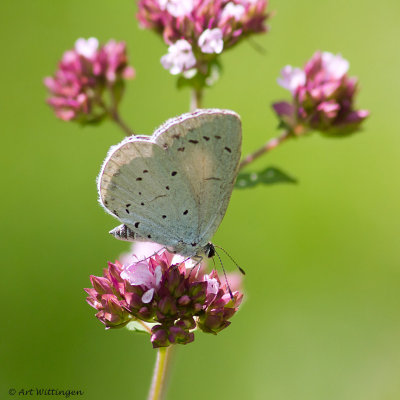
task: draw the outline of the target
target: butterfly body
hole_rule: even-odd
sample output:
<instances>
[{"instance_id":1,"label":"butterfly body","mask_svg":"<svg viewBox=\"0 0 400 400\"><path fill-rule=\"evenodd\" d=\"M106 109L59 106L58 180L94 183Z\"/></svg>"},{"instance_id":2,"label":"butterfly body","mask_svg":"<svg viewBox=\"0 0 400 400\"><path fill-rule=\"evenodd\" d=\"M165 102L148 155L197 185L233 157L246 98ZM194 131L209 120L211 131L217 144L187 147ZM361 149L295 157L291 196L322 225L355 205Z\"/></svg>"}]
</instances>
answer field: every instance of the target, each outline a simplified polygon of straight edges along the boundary
<instances>
[{"instance_id":1,"label":"butterfly body","mask_svg":"<svg viewBox=\"0 0 400 400\"><path fill-rule=\"evenodd\" d=\"M187 114L171 119L164 124L151 136L133 136L112 147L102 167L98 180L99 201L104 208L123 223L109 233L119 239L132 241L136 240L156 242L177 253L187 257L210 252L210 240L218 227L225 213L234 185L238 169L241 147L241 124L237 114L227 110L209 109Z\"/></svg>"}]
</instances>

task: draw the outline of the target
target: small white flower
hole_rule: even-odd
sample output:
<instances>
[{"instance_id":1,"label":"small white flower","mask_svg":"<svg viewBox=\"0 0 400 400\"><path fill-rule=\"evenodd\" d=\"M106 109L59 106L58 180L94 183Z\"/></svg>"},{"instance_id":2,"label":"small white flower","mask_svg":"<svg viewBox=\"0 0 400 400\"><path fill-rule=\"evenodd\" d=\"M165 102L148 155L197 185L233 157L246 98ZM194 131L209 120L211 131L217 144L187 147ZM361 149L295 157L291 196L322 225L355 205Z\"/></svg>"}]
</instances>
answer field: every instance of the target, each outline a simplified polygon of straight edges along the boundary
<instances>
[{"instance_id":1,"label":"small white flower","mask_svg":"<svg viewBox=\"0 0 400 400\"><path fill-rule=\"evenodd\" d=\"M221 19L227 19L233 17L237 22L241 19L245 12L245 8L243 5L239 4L234 4L233 2L229 2L224 8L222 11L221 15Z\"/></svg>"},{"instance_id":2,"label":"small white flower","mask_svg":"<svg viewBox=\"0 0 400 400\"><path fill-rule=\"evenodd\" d=\"M172 259L171 261L171 265L180 265L184 263L186 269L191 269L196 266L196 262L190 258L184 257L178 254L175 254Z\"/></svg>"},{"instance_id":3,"label":"small white flower","mask_svg":"<svg viewBox=\"0 0 400 400\"><path fill-rule=\"evenodd\" d=\"M206 29L200 36L198 40L198 44L200 48L203 53L211 54L214 53L219 54L222 52L224 43L223 40L223 34L221 28L215 28L213 29Z\"/></svg>"},{"instance_id":4,"label":"small white flower","mask_svg":"<svg viewBox=\"0 0 400 400\"><path fill-rule=\"evenodd\" d=\"M302 69L298 68L294 68L290 65L286 65L281 71L281 77L277 79L278 84L284 88L294 93L298 87L304 85L306 81L306 77L305 73Z\"/></svg>"},{"instance_id":5,"label":"small white flower","mask_svg":"<svg viewBox=\"0 0 400 400\"><path fill-rule=\"evenodd\" d=\"M141 299L143 303L148 304L146 303L150 303L153 298L154 293L155 289L153 288L151 288L143 294Z\"/></svg>"},{"instance_id":6,"label":"small white flower","mask_svg":"<svg viewBox=\"0 0 400 400\"><path fill-rule=\"evenodd\" d=\"M75 49L78 54L85 57L90 59L91 58L95 55L99 45L98 39L92 37L88 39L80 38L75 42Z\"/></svg>"},{"instance_id":7,"label":"small white flower","mask_svg":"<svg viewBox=\"0 0 400 400\"><path fill-rule=\"evenodd\" d=\"M190 79L194 77L197 73L197 69L195 68L193 68L183 72L183 76L187 79Z\"/></svg>"},{"instance_id":8,"label":"small white flower","mask_svg":"<svg viewBox=\"0 0 400 400\"><path fill-rule=\"evenodd\" d=\"M158 0L159 5L162 11L163 10L167 10L169 14L177 18L177 17L181 17L189 15L192 11L194 7L194 1L192 0Z\"/></svg>"},{"instance_id":9,"label":"small white flower","mask_svg":"<svg viewBox=\"0 0 400 400\"><path fill-rule=\"evenodd\" d=\"M188 41L182 39L169 46L168 50L168 54L164 55L161 59L161 63L164 68L169 70L171 74L175 75L190 69L195 66L196 62L195 56L192 51L192 47Z\"/></svg>"},{"instance_id":10,"label":"small white flower","mask_svg":"<svg viewBox=\"0 0 400 400\"><path fill-rule=\"evenodd\" d=\"M216 295L218 292L219 288L219 284L216 278L210 278L209 275L204 275L204 281L208 282L207 283L207 293L210 293Z\"/></svg>"},{"instance_id":11,"label":"small white flower","mask_svg":"<svg viewBox=\"0 0 400 400\"><path fill-rule=\"evenodd\" d=\"M259 1L257 0L241 0L240 3L244 4L244 5L255 4Z\"/></svg>"},{"instance_id":12,"label":"small white flower","mask_svg":"<svg viewBox=\"0 0 400 400\"><path fill-rule=\"evenodd\" d=\"M329 78L338 79L342 78L346 74L348 70L350 65L348 60L344 59L340 54L335 55L329 52L322 52L322 59L323 65L327 73Z\"/></svg>"},{"instance_id":13,"label":"small white flower","mask_svg":"<svg viewBox=\"0 0 400 400\"><path fill-rule=\"evenodd\" d=\"M148 290L143 294L142 299L142 303L149 303L152 299L155 291L159 286L161 282L162 278L162 270L160 264L155 268L154 273L151 272L147 263L143 262L138 262L124 267L120 275L122 279L126 280L132 285L141 285L145 286Z\"/></svg>"}]
</instances>

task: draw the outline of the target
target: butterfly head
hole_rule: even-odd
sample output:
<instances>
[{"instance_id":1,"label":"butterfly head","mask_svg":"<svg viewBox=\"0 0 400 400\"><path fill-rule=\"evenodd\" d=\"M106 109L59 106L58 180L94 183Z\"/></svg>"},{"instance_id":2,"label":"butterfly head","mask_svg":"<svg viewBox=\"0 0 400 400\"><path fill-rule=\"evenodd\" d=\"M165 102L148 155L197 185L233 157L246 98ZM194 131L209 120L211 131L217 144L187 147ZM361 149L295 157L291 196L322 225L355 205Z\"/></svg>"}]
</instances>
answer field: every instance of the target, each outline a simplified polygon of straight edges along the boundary
<instances>
[{"instance_id":1,"label":"butterfly head","mask_svg":"<svg viewBox=\"0 0 400 400\"><path fill-rule=\"evenodd\" d=\"M215 249L214 245L210 242L203 248L205 255L209 258L210 258L214 257L215 253Z\"/></svg>"}]
</instances>

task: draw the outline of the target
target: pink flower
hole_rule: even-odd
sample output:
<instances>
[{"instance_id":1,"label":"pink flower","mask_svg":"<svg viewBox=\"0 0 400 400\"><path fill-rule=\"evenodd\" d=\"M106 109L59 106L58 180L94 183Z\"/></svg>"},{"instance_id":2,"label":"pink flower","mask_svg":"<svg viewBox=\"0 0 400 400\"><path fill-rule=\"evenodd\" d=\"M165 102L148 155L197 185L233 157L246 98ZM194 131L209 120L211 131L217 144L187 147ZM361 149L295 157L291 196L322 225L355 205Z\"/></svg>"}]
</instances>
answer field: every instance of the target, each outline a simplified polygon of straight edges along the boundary
<instances>
[{"instance_id":1,"label":"pink flower","mask_svg":"<svg viewBox=\"0 0 400 400\"><path fill-rule=\"evenodd\" d=\"M53 77L45 77L44 83L51 94L47 101L54 110L57 117L66 121L75 120L85 124L99 121L108 115L106 100L102 97L106 89L114 94L119 93L119 100L125 79L134 78L134 69L128 65L125 43L112 40L100 47L98 40L94 37L87 39L80 38L76 41L73 49L65 52Z\"/></svg>"},{"instance_id":2,"label":"pink flower","mask_svg":"<svg viewBox=\"0 0 400 400\"><path fill-rule=\"evenodd\" d=\"M94 58L96 54L98 49L99 43L97 39L93 37L92 37L88 39L80 38L75 42L75 50L77 54L82 56L88 59Z\"/></svg>"},{"instance_id":3,"label":"pink flower","mask_svg":"<svg viewBox=\"0 0 400 400\"><path fill-rule=\"evenodd\" d=\"M224 44L223 41L223 34L221 28L215 28L213 29L208 29L203 32L199 37L198 44L200 48L203 53L211 54L213 53L218 54L222 52Z\"/></svg>"},{"instance_id":4,"label":"pink flower","mask_svg":"<svg viewBox=\"0 0 400 400\"><path fill-rule=\"evenodd\" d=\"M292 92L292 95L296 91L298 87L304 85L306 80L306 76L304 71L299 68L294 68L290 65L286 65L281 71L282 77L277 80L279 85L288 90Z\"/></svg>"},{"instance_id":5,"label":"pink flower","mask_svg":"<svg viewBox=\"0 0 400 400\"><path fill-rule=\"evenodd\" d=\"M278 102L273 104L274 109L284 126L295 134L302 134L312 130L316 130L331 135L345 135L357 131L363 121L370 113L366 110L354 110L354 98L357 91L357 79L348 77L349 62L343 58L340 54L336 55L328 52L316 52L303 69L295 68L288 66L284 67L281 72L282 77L277 80L279 84L290 91L292 95L292 102Z\"/></svg>"},{"instance_id":6,"label":"pink flower","mask_svg":"<svg viewBox=\"0 0 400 400\"><path fill-rule=\"evenodd\" d=\"M350 65L348 61L343 58L340 54L335 55L329 52L323 52L321 56L323 66L326 73L326 79L341 79L348 71Z\"/></svg>"},{"instance_id":7,"label":"pink flower","mask_svg":"<svg viewBox=\"0 0 400 400\"><path fill-rule=\"evenodd\" d=\"M230 2L226 4L226 5L223 9L221 15L221 19L223 20L227 20L233 17L235 21L240 21L244 15L246 10L244 6L241 4L236 4L232 2Z\"/></svg>"},{"instance_id":8,"label":"pink flower","mask_svg":"<svg viewBox=\"0 0 400 400\"><path fill-rule=\"evenodd\" d=\"M230 319L237 311L243 296L239 291L234 291L231 295L226 284L221 283L216 272L212 271L209 275L193 271L188 266L193 267L191 261L182 260L175 265L174 256L163 249L157 254L145 260L138 261L124 266L117 262L108 266L102 277L91 276L92 288L85 289L89 296L87 300L90 305L98 311L96 317L108 328L117 328L122 327L132 321L140 321L151 333L151 341L154 347L163 347L175 343L186 344L194 341L194 329L198 328L205 332L216 334L229 325Z\"/></svg>"},{"instance_id":9,"label":"pink flower","mask_svg":"<svg viewBox=\"0 0 400 400\"><path fill-rule=\"evenodd\" d=\"M182 17L187 16L191 13L194 7L194 0L159 0L158 2L161 10L165 11L165 10L174 17L179 18L177 17Z\"/></svg>"},{"instance_id":10,"label":"pink flower","mask_svg":"<svg viewBox=\"0 0 400 400\"><path fill-rule=\"evenodd\" d=\"M168 50L168 54L164 55L161 59L161 63L165 69L169 69L170 73L174 75L187 71L195 66L196 62L190 43L182 39L173 44L169 46Z\"/></svg>"},{"instance_id":11,"label":"pink flower","mask_svg":"<svg viewBox=\"0 0 400 400\"><path fill-rule=\"evenodd\" d=\"M206 0L139 0L137 16L141 27L153 30L162 36L166 44L170 46L183 40L191 46L191 54L190 61L191 67L182 67L181 52L171 52L162 58L162 65L173 74L181 73L195 67L199 73L207 77L212 73L210 66L221 52L228 49L245 37L258 33L266 32L268 28L265 22L269 16L266 12L267 0L235 0L231 1L223 0L214 1ZM177 68L172 68L171 65L177 65ZM174 61L175 56L178 60Z\"/></svg>"}]
</instances>

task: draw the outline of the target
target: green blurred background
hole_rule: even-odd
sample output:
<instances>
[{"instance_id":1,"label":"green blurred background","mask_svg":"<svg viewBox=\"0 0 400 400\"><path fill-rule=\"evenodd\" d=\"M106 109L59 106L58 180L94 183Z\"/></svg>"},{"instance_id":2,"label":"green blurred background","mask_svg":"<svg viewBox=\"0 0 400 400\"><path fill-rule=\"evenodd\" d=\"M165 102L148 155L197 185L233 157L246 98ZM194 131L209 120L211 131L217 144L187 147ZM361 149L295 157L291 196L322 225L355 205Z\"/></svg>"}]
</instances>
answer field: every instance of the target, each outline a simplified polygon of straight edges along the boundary
<instances>
[{"instance_id":1,"label":"green blurred background","mask_svg":"<svg viewBox=\"0 0 400 400\"><path fill-rule=\"evenodd\" d=\"M177 349L168 399L233 398L287 400L396 400L400 398L400 247L399 206L400 134L399 130L400 4L397 0L315 0L294 1L272 0L269 9L278 11L270 22L271 32L253 39L267 51L263 56L247 42L221 56L225 72L216 86L206 92L205 107L232 108L242 116L244 132L243 151L247 154L276 133L277 122L269 103L289 96L275 81L285 63L300 66L318 49L342 53L351 63L350 73L359 77L361 88L357 104L372 111L361 133L345 139L327 139L317 135L286 143L255 164L255 169L274 164L299 179L299 185L277 185L234 192L227 214L213 241L229 250L246 270L246 301L228 329L216 337L198 333L194 343ZM105 331L86 302L83 288L89 286L89 274L99 275L108 260L114 260L129 247L106 234L117 223L98 206L95 179L108 148L122 139L122 133L109 121L98 127L82 127L57 120L45 102L44 76L52 74L64 50L72 47L77 37L126 40L137 78L129 83L120 112L136 131L148 134L164 120L188 110L190 92L175 90L175 79L160 66L159 59L167 49L154 33L139 29L135 18L136 6L134 0L98 1L3 0L0 5L1 79L0 107L2 140L1 253L2 264L1 293L2 297L0 399L9 399L8 390L36 387L85 390L84 399L145 399L156 354L146 337L123 330Z\"/></svg>"}]
</instances>

